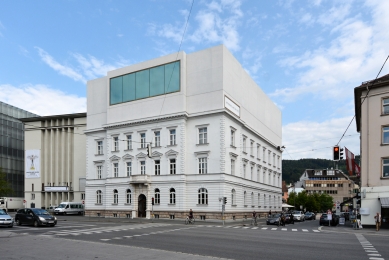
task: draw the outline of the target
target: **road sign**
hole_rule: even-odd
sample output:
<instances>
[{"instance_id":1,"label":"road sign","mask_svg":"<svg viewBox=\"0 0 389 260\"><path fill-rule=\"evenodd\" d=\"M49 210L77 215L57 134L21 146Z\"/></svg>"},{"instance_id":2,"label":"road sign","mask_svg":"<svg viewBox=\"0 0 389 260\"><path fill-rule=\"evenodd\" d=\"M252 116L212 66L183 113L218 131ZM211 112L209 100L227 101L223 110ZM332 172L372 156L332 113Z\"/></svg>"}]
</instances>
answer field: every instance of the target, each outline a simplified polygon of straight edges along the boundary
<instances>
[{"instance_id":1,"label":"road sign","mask_svg":"<svg viewBox=\"0 0 389 260\"><path fill-rule=\"evenodd\" d=\"M85 204L84 200L83 202L82 200L82 204Z\"/></svg>"},{"instance_id":2,"label":"road sign","mask_svg":"<svg viewBox=\"0 0 389 260\"><path fill-rule=\"evenodd\" d=\"M23 203L26 203L26 200L23 200Z\"/></svg>"}]
</instances>

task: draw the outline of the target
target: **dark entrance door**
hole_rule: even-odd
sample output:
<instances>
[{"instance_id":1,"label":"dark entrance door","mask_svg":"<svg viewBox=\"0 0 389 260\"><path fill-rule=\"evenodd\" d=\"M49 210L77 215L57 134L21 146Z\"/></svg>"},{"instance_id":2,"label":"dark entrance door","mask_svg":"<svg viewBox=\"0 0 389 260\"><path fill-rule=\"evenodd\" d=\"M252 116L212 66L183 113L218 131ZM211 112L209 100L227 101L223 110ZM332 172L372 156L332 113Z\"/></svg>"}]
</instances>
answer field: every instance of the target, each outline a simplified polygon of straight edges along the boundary
<instances>
[{"instance_id":1,"label":"dark entrance door","mask_svg":"<svg viewBox=\"0 0 389 260\"><path fill-rule=\"evenodd\" d=\"M138 198L138 217L146 217L146 196L144 194L140 194Z\"/></svg>"}]
</instances>

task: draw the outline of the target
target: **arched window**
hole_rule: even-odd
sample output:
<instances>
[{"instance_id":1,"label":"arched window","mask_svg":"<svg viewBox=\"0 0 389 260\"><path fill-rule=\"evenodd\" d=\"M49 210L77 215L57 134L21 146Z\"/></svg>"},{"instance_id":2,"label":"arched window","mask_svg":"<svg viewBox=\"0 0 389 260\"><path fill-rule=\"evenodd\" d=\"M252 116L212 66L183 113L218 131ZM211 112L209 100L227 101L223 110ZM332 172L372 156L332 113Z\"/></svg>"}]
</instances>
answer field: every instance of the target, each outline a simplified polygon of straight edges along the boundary
<instances>
[{"instance_id":1,"label":"arched window","mask_svg":"<svg viewBox=\"0 0 389 260\"><path fill-rule=\"evenodd\" d=\"M176 189L172 188L170 190L170 204L175 204L176 202L176 197L175 190Z\"/></svg>"},{"instance_id":2,"label":"arched window","mask_svg":"<svg viewBox=\"0 0 389 260\"><path fill-rule=\"evenodd\" d=\"M98 204L102 204L102 194L101 190L98 190L96 193L96 203Z\"/></svg>"},{"instance_id":3,"label":"arched window","mask_svg":"<svg viewBox=\"0 0 389 260\"><path fill-rule=\"evenodd\" d=\"M198 204L208 204L208 194L207 189L203 188L200 188L198 191Z\"/></svg>"},{"instance_id":4,"label":"arched window","mask_svg":"<svg viewBox=\"0 0 389 260\"><path fill-rule=\"evenodd\" d=\"M244 191L244 206L247 206L246 195L246 191Z\"/></svg>"},{"instance_id":5,"label":"arched window","mask_svg":"<svg viewBox=\"0 0 389 260\"><path fill-rule=\"evenodd\" d=\"M114 204L118 204L118 191L116 189L112 192L114 193L114 198L113 202Z\"/></svg>"},{"instance_id":6,"label":"arched window","mask_svg":"<svg viewBox=\"0 0 389 260\"><path fill-rule=\"evenodd\" d=\"M235 189L232 189L231 194L231 205L236 205L236 194Z\"/></svg>"},{"instance_id":7,"label":"arched window","mask_svg":"<svg viewBox=\"0 0 389 260\"><path fill-rule=\"evenodd\" d=\"M254 206L254 194L252 191L251 196L251 205Z\"/></svg>"},{"instance_id":8,"label":"arched window","mask_svg":"<svg viewBox=\"0 0 389 260\"><path fill-rule=\"evenodd\" d=\"M127 204L131 204L131 190L129 189L127 189L126 194L126 202Z\"/></svg>"},{"instance_id":9,"label":"arched window","mask_svg":"<svg viewBox=\"0 0 389 260\"><path fill-rule=\"evenodd\" d=\"M160 191L157 187L155 190L155 194L154 198L155 196L154 203L156 204L160 204Z\"/></svg>"}]
</instances>

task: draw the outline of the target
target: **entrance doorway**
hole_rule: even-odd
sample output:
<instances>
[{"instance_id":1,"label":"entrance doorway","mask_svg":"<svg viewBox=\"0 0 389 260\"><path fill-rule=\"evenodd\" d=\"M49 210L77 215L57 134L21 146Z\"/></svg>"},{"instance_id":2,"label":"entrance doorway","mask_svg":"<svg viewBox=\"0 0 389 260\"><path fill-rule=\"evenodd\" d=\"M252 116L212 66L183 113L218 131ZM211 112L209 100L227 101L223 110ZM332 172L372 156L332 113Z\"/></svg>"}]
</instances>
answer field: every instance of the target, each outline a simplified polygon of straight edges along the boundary
<instances>
[{"instance_id":1,"label":"entrance doorway","mask_svg":"<svg viewBox=\"0 0 389 260\"><path fill-rule=\"evenodd\" d=\"M146 217L146 196L144 194L140 194L138 198L138 217Z\"/></svg>"}]
</instances>

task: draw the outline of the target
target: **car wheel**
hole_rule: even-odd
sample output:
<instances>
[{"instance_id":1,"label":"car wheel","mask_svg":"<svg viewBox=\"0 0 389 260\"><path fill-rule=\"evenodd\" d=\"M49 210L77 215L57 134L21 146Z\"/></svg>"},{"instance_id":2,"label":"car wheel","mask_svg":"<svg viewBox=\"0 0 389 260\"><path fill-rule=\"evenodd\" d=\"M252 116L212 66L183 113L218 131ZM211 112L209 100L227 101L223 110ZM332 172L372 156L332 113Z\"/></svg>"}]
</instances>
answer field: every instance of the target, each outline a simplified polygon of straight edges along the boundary
<instances>
[{"instance_id":1,"label":"car wheel","mask_svg":"<svg viewBox=\"0 0 389 260\"><path fill-rule=\"evenodd\" d=\"M10 225L9 227L8 225L8 228L12 228L13 226L14 225Z\"/></svg>"},{"instance_id":2,"label":"car wheel","mask_svg":"<svg viewBox=\"0 0 389 260\"><path fill-rule=\"evenodd\" d=\"M55 227L56 224L50 226Z\"/></svg>"},{"instance_id":3,"label":"car wheel","mask_svg":"<svg viewBox=\"0 0 389 260\"><path fill-rule=\"evenodd\" d=\"M18 226L21 226L22 224L20 220L18 219L16 219L16 222Z\"/></svg>"},{"instance_id":4,"label":"car wheel","mask_svg":"<svg viewBox=\"0 0 389 260\"><path fill-rule=\"evenodd\" d=\"M63 215L66 215L66 212L63 212Z\"/></svg>"},{"instance_id":5,"label":"car wheel","mask_svg":"<svg viewBox=\"0 0 389 260\"><path fill-rule=\"evenodd\" d=\"M33 224L35 226L33 227L38 227L39 225L37 221L35 220Z\"/></svg>"}]
</instances>

